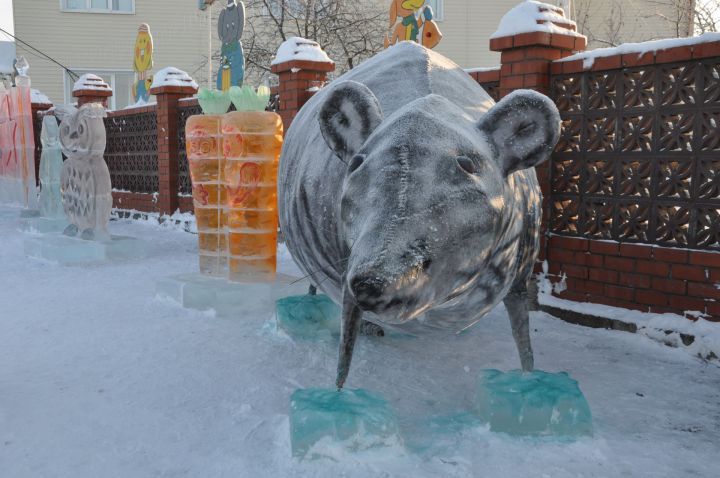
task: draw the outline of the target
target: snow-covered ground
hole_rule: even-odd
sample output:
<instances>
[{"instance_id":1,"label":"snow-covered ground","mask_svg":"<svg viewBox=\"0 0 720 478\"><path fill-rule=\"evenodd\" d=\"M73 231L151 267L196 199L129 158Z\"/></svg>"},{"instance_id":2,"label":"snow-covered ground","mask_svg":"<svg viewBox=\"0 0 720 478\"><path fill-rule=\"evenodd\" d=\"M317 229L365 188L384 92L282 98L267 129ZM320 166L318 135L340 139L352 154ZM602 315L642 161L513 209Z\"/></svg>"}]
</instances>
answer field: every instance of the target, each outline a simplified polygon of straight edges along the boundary
<instances>
[{"instance_id":1,"label":"snow-covered ground","mask_svg":"<svg viewBox=\"0 0 720 478\"><path fill-rule=\"evenodd\" d=\"M580 383L594 414L595 436L572 442L544 439L519 439L492 433L483 427L450 426L442 417L459 417L472 406L477 374L483 368L513 369L519 366L504 308L499 307L467 334L444 338L360 338L348 384L382 393L397 410L410 451L372 452L307 463L291 459L288 422L289 397L296 388L333 385L337 345L330 341L295 341L273 330L273 311L224 319L185 309L154 297L156 279L196 269L196 235L149 221L119 220L110 224L111 233L135 236L150 243L151 258L122 263L68 267L23 257L23 237L8 209L0 209L0 462L1 478L69 477L353 477L620 477L716 477L720 468L720 367L638 335L573 326L538 312L531 316L537 367L550 371L566 370ZM295 269L285 253L281 269L289 273Z\"/></svg>"}]
</instances>

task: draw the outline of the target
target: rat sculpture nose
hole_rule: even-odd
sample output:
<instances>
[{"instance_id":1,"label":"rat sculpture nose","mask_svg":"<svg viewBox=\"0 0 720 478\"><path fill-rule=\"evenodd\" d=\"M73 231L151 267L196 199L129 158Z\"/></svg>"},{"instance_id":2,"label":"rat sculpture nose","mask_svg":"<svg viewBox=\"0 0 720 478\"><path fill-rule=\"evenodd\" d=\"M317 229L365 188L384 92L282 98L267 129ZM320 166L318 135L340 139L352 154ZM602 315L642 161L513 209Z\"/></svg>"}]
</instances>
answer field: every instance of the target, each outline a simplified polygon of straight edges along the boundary
<instances>
[{"instance_id":1,"label":"rat sculpture nose","mask_svg":"<svg viewBox=\"0 0 720 478\"><path fill-rule=\"evenodd\" d=\"M364 275L358 275L350 280L350 287L358 305L365 310L371 309L380 302L380 299L387 286L386 282L376 276Z\"/></svg>"}]
</instances>

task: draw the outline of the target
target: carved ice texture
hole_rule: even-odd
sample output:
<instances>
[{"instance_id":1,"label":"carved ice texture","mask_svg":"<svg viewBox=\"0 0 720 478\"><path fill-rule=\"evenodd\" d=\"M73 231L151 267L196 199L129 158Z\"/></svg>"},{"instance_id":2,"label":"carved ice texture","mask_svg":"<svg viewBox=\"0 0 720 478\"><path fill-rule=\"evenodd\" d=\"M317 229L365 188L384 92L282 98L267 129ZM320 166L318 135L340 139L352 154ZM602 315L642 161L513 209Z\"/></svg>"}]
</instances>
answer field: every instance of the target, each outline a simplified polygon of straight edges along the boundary
<instances>
[{"instance_id":1,"label":"carved ice texture","mask_svg":"<svg viewBox=\"0 0 720 478\"><path fill-rule=\"evenodd\" d=\"M198 232L199 248L199 267L202 274L221 276L225 275L227 270L227 262L225 192L223 181L224 169L224 162L222 150L222 135L220 131L221 115L193 115L186 121L186 148L191 177L194 208Z\"/></svg>"},{"instance_id":2,"label":"carved ice texture","mask_svg":"<svg viewBox=\"0 0 720 478\"><path fill-rule=\"evenodd\" d=\"M539 435L580 436L592 434L592 419L589 406L576 381L569 377L566 372L550 373L537 370L529 373L514 371L504 373L497 370L484 370L481 376L477 396L477 409L481 419L489 424L492 431L503 432L514 435Z\"/></svg>"},{"instance_id":3,"label":"carved ice texture","mask_svg":"<svg viewBox=\"0 0 720 478\"><path fill-rule=\"evenodd\" d=\"M17 86L6 90L0 86L0 203L18 204L28 209L35 209L37 205L34 158L34 143L31 110L31 91L29 78L25 76L17 76Z\"/></svg>"},{"instance_id":4,"label":"carved ice texture","mask_svg":"<svg viewBox=\"0 0 720 478\"><path fill-rule=\"evenodd\" d=\"M234 281L249 282L261 280L266 281L275 279L276 263L278 215L277 210L277 177L279 157L282 145L282 120L278 114L262 111L227 112L222 118L223 150L225 160L224 181L227 206L227 232L229 279Z\"/></svg>"},{"instance_id":5,"label":"carved ice texture","mask_svg":"<svg viewBox=\"0 0 720 478\"><path fill-rule=\"evenodd\" d=\"M316 339L323 336L340 336L340 319L341 309L327 295L308 295L284 297L276 302L277 325L294 338L307 339Z\"/></svg>"},{"instance_id":6,"label":"carved ice texture","mask_svg":"<svg viewBox=\"0 0 720 478\"><path fill-rule=\"evenodd\" d=\"M103 119L106 115L104 107L98 103L88 103L77 109L71 107L66 109L60 127L60 142L62 150L67 159L63 164L61 172L61 194L63 206L70 225L65 231L65 235L74 236L78 234L84 239L106 240L110 238L107 229L112 206L111 183L109 171L103 157L106 144L106 133Z\"/></svg>"},{"instance_id":7,"label":"carved ice texture","mask_svg":"<svg viewBox=\"0 0 720 478\"><path fill-rule=\"evenodd\" d=\"M46 115L43 119L42 124L41 137L42 151L39 170L41 189L39 197L39 207L41 216L48 218L61 219L65 217L61 195L61 184L60 179L63 163L59 140L59 129L57 120L54 116Z\"/></svg>"},{"instance_id":8,"label":"carved ice texture","mask_svg":"<svg viewBox=\"0 0 720 478\"><path fill-rule=\"evenodd\" d=\"M311 388L296 390L291 397L290 426L292 452L293 456L302 458L335 457L339 448L353 452L374 448L391 447L400 447L402 442L399 433L395 414L388 403L381 397L373 393L362 389L352 390L343 390Z\"/></svg>"}]
</instances>

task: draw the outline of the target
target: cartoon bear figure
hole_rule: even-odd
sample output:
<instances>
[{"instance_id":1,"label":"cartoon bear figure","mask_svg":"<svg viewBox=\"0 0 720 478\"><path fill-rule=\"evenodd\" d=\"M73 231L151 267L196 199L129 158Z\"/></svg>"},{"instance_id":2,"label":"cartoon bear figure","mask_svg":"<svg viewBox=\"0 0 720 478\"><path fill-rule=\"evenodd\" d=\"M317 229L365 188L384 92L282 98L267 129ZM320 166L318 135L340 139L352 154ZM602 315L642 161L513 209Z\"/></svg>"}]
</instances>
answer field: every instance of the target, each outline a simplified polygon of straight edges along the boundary
<instances>
[{"instance_id":1,"label":"cartoon bear figure","mask_svg":"<svg viewBox=\"0 0 720 478\"><path fill-rule=\"evenodd\" d=\"M244 30L245 14L245 7L242 1L228 0L228 5L221 13L218 20L218 33L222 42L221 53L220 66L217 77L217 89L226 91L233 86L242 86L244 77L245 63L244 53L240 39Z\"/></svg>"}]
</instances>

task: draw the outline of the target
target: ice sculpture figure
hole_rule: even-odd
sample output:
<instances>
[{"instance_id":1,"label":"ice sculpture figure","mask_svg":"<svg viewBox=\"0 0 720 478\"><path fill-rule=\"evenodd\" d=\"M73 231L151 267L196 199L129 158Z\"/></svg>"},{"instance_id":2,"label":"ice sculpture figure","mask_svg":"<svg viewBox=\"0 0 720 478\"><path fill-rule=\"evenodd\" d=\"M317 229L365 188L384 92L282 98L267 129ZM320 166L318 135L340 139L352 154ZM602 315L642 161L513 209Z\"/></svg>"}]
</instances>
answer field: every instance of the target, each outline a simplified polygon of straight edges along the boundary
<instances>
[{"instance_id":1,"label":"ice sculpture figure","mask_svg":"<svg viewBox=\"0 0 720 478\"><path fill-rule=\"evenodd\" d=\"M402 446L395 414L391 407L382 397L363 389L345 390L311 388L296 390L291 397L290 412L290 426L292 453L296 457L315 458L328 455L322 443L327 441L330 449L335 449L339 446L349 451L356 451L374 448Z\"/></svg>"},{"instance_id":2,"label":"ice sculpture figure","mask_svg":"<svg viewBox=\"0 0 720 478\"><path fill-rule=\"evenodd\" d=\"M277 235L277 178L278 160L282 143L282 120L276 113L250 110L258 105L263 109L269 93L260 88L257 94L248 86L238 98L251 98L248 106L239 101L235 104L238 111L221 115L194 115L186 121L186 146L193 191L193 199L199 238L200 270L203 274L226 276L231 280L242 282L269 281L275 279ZM204 95L207 105L217 112L217 106L211 95Z\"/></svg>"},{"instance_id":3,"label":"ice sculpture figure","mask_svg":"<svg viewBox=\"0 0 720 478\"><path fill-rule=\"evenodd\" d=\"M233 86L242 86L244 77L245 63L243 48L240 39L244 30L245 18L245 7L243 1L229 0L227 6L221 13L218 20L218 34L222 42L220 64L220 66L217 77L217 89L225 91Z\"/></svg>"},{"instance_id":4,"label":"ice sculpture figure","mask_svg":"<svg viewBox=\"0 0 720 478\"><path fill-rule=\"evenodd\" d=\"M41 191L39 197L39 207L41 216L49 218L60 219L65 217L61 195L60 179L63 162L59 141L59 130L57 119L53 116L47 115L43 118L41 135L42 151L39 172L41 187Z\"/></svg>"},{"instance_id":5,"label":"ice sculpture figure","mask_svg":"<svg viewBox=\"0 0 720 478\"><path fill-rule=\"evenodd\" d=\"M69 107L60 127L60 142L62 150L68 159L64 162L61 172L61 196L65 213L70 223L64 233L70 236L80 235L84 239L106 240L110 238L107 229L112 206L111 183L109 171L103 157L106 144L106 133L103 119L106 115L104 107L98 103L88 103L77 109Z\"/></svg>"},{"instance_id":6,"label":"ice sculpture figure","mask_svg":"<svg viewBox=\"0 0 720 478\"><path fill-rule=\"evenodd\" d=\"M588 404L577 383L564 372L550 373L537 370L530 372L513 371L505 373L495 370L484 370L481 376L477 397L477 407L480 418L485 422L489 423L491 430L516 435L546 435L579 436L592 434L592 418Z\"/></svg>"},{"instance_id":7,"label":"ice sculpture figure","mask_svg":"<svg viewBox=\"0 0 720 478\"><path fill-rule=\"evenodd\" d=\"M274 280L276 270L277 228L278 221L277 206L277 180L278 160L282 144L282 120L278 114L262 111L238 111L225 114L222 119L223 149L225 160L224 182L226 191L229 268L229 279L235 281Z\"/></svg>"},{"instance_id":8,"label":"ice sculpture figure","mask_svg":"<svg viewBox=\"0 0 720 478\"><path fill-rule=\"evenodd\" d=\"M199 240L199 265L201 273L216 276L225 275L227 268L227 254L225 224L226 220L224 188L222 180L224 161L222 154L222 136L220 132L221 115L193 115L186 121L186 148L191 178L193 201Z\"/></svg>"},{"instance_id":9,"label":"ice sculpture figure","mask_svg":"<svg viewBox=\"0 0 720 478\"><path fill-rule=\"evenodd\" d=\"M16 79L16 86L7 90L0 87L0 202L20 204L29 209L35 209L37 204L34 155L34 143L31 106L31 86L30 79L27 75L28 65L24 58L20 57L15 64L19 75Z\"/></svg>"}]
</instances>

